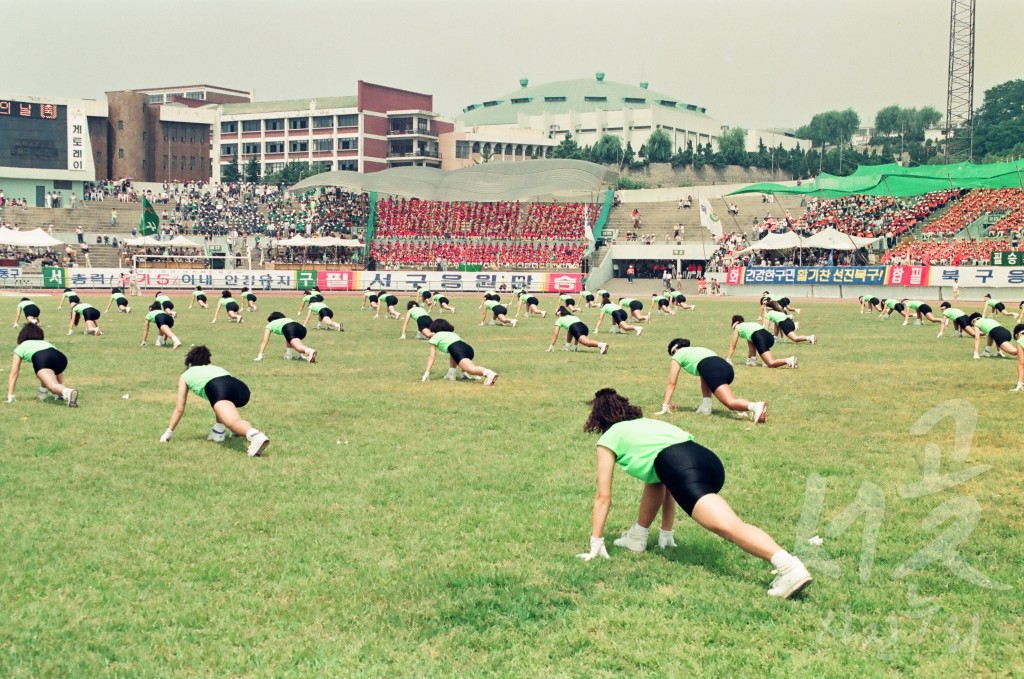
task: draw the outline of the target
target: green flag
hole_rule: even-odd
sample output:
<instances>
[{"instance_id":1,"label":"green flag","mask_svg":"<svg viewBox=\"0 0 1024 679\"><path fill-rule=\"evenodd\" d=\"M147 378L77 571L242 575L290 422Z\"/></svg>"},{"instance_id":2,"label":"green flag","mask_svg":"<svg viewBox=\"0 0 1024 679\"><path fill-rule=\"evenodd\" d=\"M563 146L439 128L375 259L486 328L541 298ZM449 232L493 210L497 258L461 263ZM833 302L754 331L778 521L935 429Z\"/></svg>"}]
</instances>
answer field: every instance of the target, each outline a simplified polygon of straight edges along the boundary
<instances>
[{"instance_id":1,"label":"green flag","mask_svg":"<svg viewBox=\"0 0 1024 679\"><path fill-rule=\"evenodd\" d=\"M159 217L150 202L144 197L142 198L143 206L143 212L140 218L139 227L139 232L141 236L153 235L158 233L159 229Z\"/></svg>"}]
</instances>

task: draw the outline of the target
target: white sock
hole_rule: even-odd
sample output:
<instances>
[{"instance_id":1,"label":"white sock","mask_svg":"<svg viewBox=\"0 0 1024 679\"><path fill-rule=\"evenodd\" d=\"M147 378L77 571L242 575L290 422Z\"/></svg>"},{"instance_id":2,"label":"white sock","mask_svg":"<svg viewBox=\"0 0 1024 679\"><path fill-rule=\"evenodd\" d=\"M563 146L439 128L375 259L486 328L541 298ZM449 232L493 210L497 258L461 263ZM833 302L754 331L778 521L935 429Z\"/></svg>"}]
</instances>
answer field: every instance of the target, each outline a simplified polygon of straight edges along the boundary
<instances>
[{"instance_id":1,"label":"white sock","mask_svg":"<svg viewBox=\"0 0 1024 679\"><path fill-rule=\"evenodd\" d=\"M712 405L712 401L710 397L704 397L703 399L702 397L701 407L706 407L710 408Z\"/></svg>"},{"instance_id":2,"label":"white sock","mask_svg":"<svg viewBox=\"0 0 1024 679\"><path fill-rule=\"evenodd\" d=\"M758 404L758 402L748 402L748 405L747 410L751 412L754 412Z\"/></svg>"},{"instance_id":3,"label":"white sock","mask_svg":"<svg viewBox=\"0 0 1024 679\"><path fill-rule=\"evenodd\" d=\"M224 434L226 430L226 426L222 423L218 422L212 426L212 431L218 434Z\"/></svg>"},{"instance_id":4,"label":"white sock","mask_svg":"<svg viewBox=\"0 0 1024 679\"><path fill-rule=\"evenodd\" d=\"M246 439L250 441L257 436L260 432L254 428L250 428L246 433Z\"/></svg>"},{"instance_id":5,"label":"white sock","mask_svg":"<svg viewBox=\"0 0 1024 679\"><path fill-rule=\"evenodd\" d=\"M69 388L65 387L63 390L62 394L62 398L66 400L67 399L68 399L70 395L72 390Z\"/></svg>"},{"instance_id":6,"label":"white sock","mask_svg":"<svg viewBox=\"0 0 1024 679\"><path fill-rule=\"evenodd\" d=\"M456 374L456 368L449 368L447 375L450 376L454 377Z\"/></svg>"},{"instance_id":7,"label":"white sock","mask_svg":"<svg viewBox=\"0 0 1024 679\"><path fill-rule=\"evenodd\" d=\"M792 555L785 550L781 549L771 557L771 563L776 569L781 569L787 566L793 558Z\"/></svg>"},{"instance_id":8,"label":"white sock","mask_svg":"<svg viewBox=\"0 0 1024 679\"><path fill-rule=\"evenodd\" d=\"M659 529L659 537L663 538L666 537L674 537L674 532L673 530L669 530Z\"/></svg>"},{"instance_id":9,"label":"white sock","mask_svg":"<svg viewBox=\"0 0 1024 679\"><path fill-rule=\"evenodd\" d=\"M645 539L649 536L649 529L642 526L635 522L628 532L633 537Z\"/></svg>"}]
</instances>

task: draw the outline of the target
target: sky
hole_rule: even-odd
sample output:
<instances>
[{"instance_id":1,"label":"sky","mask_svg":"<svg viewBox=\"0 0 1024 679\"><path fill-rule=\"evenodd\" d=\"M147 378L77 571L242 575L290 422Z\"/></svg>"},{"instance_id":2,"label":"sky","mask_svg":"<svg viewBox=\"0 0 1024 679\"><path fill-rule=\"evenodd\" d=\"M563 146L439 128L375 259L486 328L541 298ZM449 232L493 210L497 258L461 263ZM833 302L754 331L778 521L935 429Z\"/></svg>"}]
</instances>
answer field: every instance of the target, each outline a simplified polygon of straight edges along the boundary
<instances>
[{"instance_id":1,"label":"sky","mask_svg":"<svg viewBox=\"0 0 1024 679\"><path fill-rule=\"evenodd\" d=\"M606 74L606 80L634 84L648 80L651 89L703 107L724 125L752 128L791 128L807 123L816 112L852 107L867 125L884 105L932 106L945 114L949 39L949 0L396 0L4 0L1 15L4 38L3 94L101 98L106 91L203 83L254 91L257 100L354 95L358 79L434 95L435 112L453 119L466 106L513 92L523 76L533 84ZM1024 76L1024 53L1018 47L1024 24L1021 0L981 0L977 3L974 102L980 107L986 88Z\"/></svg>"}]
</instances>

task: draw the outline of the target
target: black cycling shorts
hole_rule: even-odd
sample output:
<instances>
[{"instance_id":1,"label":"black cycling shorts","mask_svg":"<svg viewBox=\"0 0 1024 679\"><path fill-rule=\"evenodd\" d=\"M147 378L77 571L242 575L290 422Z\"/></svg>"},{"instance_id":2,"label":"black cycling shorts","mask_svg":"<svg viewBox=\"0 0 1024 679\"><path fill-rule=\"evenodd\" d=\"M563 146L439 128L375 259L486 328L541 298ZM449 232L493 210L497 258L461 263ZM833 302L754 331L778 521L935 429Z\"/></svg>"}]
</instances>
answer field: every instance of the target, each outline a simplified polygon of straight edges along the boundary
<instances>
[{"instance_id":1,"label":"black cycling shorts","mask_svg":"<svg viewBox=\"0 0 1024 679\"><path fill-rule=\"evenodd\" d=\"M197 301L204 302L204 303L208 301L206 295L202 294L195 296L195 300Z\"/></svg>"},{"instance_id":2,"label":"black cycling shorts","mask_svg":"<svg viewBox=\"0 0 1024 679\"><path fill-rule=\"evenodd\" d=\"M525 300L525 302L528 306L532 305L536 305L540 303L539 302L538 298L531 296Z\"/></svg>"},{"instance_id":3,"label":"black cycling shorts","mask_svg":"<svg viewBox=\"0 0 1024 679\"><path fill-rule=\"evenodd\" d=\"M698 362L697 367L698 375L703 379L711 392L716 391L721 385L729 385L733 382L735 374L732 365L721 357L715 356L710 356Z\"/></svg>"},{"instance_id":4,"label":"black cycling shorts","mask_svg":"<svg viewBox=\"0 0 1024 679\"><path fill-rule=\"evenodd\" d=\"M932 313L932 308L927 304L922 304L917 309L918 313L923 315L927 314Z\"/></svg>"},{"instance_id":5,"label":"black cycling shorts","mask_svg":"<svg viewBox=\"0 0 1024 679\"><path fill-rule=\"evenodd\" d=\"M399 301L397 297L393 295L387 295L384 300L386 306L390 307L396 305Z\"/></svg>"},{"instance_id":6,"label":"black cycling shorts","mask_svg":"<svg viewBox=\"0 0 1024 679\"><path fill-rule=\"evenodd\" d=\"M681 304L686 302L686 298L685 295L681 294L675 294L674 298L676 302Z\"/></svg>"},{"instance_id":7,"label":"black cycling shorts","mask_svg":"<svg viewBox=\"0 0 1024 679\"><path fill-rule=\"evenodd\" d=\"M1004 327L1000 326L992 329L988 334L989 338L994 342L997 347L1002 345L1004 343L1008 343L1012 342L1012 335L1010 331Z\"/></svg>"},{"instance_id":8,"label":"black cycling shorts","mask_svg":"<svg viewBox=\"0 0 1024 679\"><path fill-rule=\"evenodd\" d=\"M688 515L692 515L695 504L706 495L718 493L724 485L725 473L720 459L710 450L692 441L672 445L658 453L654 461L654 469L659 479L679 505Z\"/></svg>"},{"instance_id":9,"label":"black cycling shorts","mask_svg":"<svg viewBox=\"0 0 1024 679\"><path fill-rule=\"evenodd\" d=\"M294 339L303 340L307 334L307 329L302 324L293 321L284 325L281 329L281 333L285 340L289 343Z\"/></svg>"},{"instance_id":10,"label":"black cycling shorts","mask_svg":"<svg viewBox=\"0 0 1024 679\"><path fill-rule=\"evenodd\" d=\"M154 322L158 328L165 326L169 328L173 328L174 324L174 318L167 314L161 313L156 315Z\"/></svg>"},{"instance_id":11,"label":"black cycling shorts","mask_svg":"<svg viewBox=\"0 0 1024 679\"><path fill-rule=\"evenodd\" d=\"M115 305L119 307L127 307L129 303L127 299L123 297L119 297L114 300Z\"/></svg>"},{"instance_id":12,"label":"black cycling shorts","mask_svg":"<svg viewBox=\"0 0 1024 679\"><path fill-rule=\"evenodd\" d=\"M40 309L36 304L30 304L23 308L23 313L25 317L32 317L38 319L41 313Z\"/></svg>"},{"instance_id":13,"label":"black cycling shorts","mask_svg":"<svg viewBox=\"0 0 1024 679\"><path fill-rule=\"evenodd\" d=\"M761 329L754 332L751 336L750 342L753 344L758 355L770 351L774 344L774 338L771 333L764 329Z\"/></svg>"},{"instance_id":14,"label":"black cycling shorts","mask_svg":"<svg viewBox=\"0 0 1024 679\"><path fill-rule=\"evenodd\" d=\"M87 321L91 321L95 322L100 318L101 314L98 309L93 308L89 308L82 311L81 316L83 320Z\"/></svg>"},{"instance_id":15,"label":"black cycling shorts","mask_svg":"<svg viewBox=\"0 0 1024 679\"><path fill-rule=\"evenodd\" d=\"M367 298L370 303L376 303L378 300L378 296L376 295L371 295Z\"/></svg>"},{"instance_id":16,"label":"black cycling shorts","mask_svg":"<svg viewBox=\"0 0 1024 679\"><path fill-rule=\"evenodd\" d=\"M905 311L906 307L901 303L896 303L892 308L894 312L901 313L901 314Z\"/></svg>"},{"instance_id":17,"label":"black cycling shorts","mask_svg":"<svg viewBox=\"0 0 1024 679\"><path fill-rule=\"evenodd\" d=\"M173 302L169 301L166 301L162 302L162 307L165 311L174 309L174 305Z\"/></svg>"},{"instance_id":18,"label":"black cycling shorts","mask_svg":"<svg viewBox=\"0 0 1024 679\"><path fill-rule=\"evenodd\" d=\"M465 342L460 340L451 344L448 348L448 355L454 360L456 364L460 363L462 359L473 359L475 355L474 351L471 346Z\"/></svg>"},{"instance_id":19,"label":"black cycling shorts","mask_svg":"<svg viewBox=\"0 0 1024 679\"><path fill-rule=\"evenodd\" d=\"M236 302L231 302L225 305L225 310L229 312L239 312L239 307Z\"/></svg>"},{"instance_id":20,"label":"black cycling shorts","mask_svg":"<svg viewBox=\"0 0 1024 679\"><path fill-rule=\"evenodd\" d=\"M437 304L447 304L449 303L449 299L443 295L439 295L435 300Z\"/></svg>"},{"instance_id":21,"label":"black cycling shorts","mask_svg":"<svg viewBox=\"0 0 1024 679\"><path fill-rule=\"evenodd\" d=\"M578 340L580 337L589 335L589 329L587 325L582 322L577 322L570 325L568 329L568 332L571 337Z\"/></svg>"},{"instance_id":22,"label":"black cycling shorts","mask_svg":"<svg viewBox=\"0 0 1024 679\"><path fill-rule=\"evenodd\" d=\"M69 297L68 296L67 300L69 303L73 305L81 303L80 299L77 295L73 295Z\"/></svg>"},{"instance_id":23,"label":"black cycling shorts","mask_svg":"<svg viewBox=\"0 0 1024 679\"><path fill-rule=\"evenodd\" d=\"M777 326L783 333L783 334L787 335L796 331L796 327L794 322L791 318L786 318L778 323Z\"/></svg>"},{"instance_id":24,"label":"black cycling shorts","mask_svg":"<svg viewBox=\"0 0 1024 679\"><path fill-rule=\"evenodd\" d=\"M781 308L786 309L790 304L791 299L784 297L777 300L777 303Z\"/></svg>"},{"instance_id":25,"label":"black cycling shorts","mask_svg":"<svg viewBox=\"0 0 1024 679\"><path fill-rule=\"evenodd\" d=\"M257 296L251 293L246 293L245 298L247 301L255 303L257 300Z\"/></svg>"},{"instance_id":26,"label":"black cycling shorts","mask_svg":"<svg viewBox=\"0 0 1024 679\"><path fill-rule=\"evenodd\" d=\"M215 378L208 382L205 388L207 398L211 406L222 400L230 401L238 408L245 406L250 400L250 390L244 382L232 376L228 375Z\"/></svg>"},{"instance_id":27,"label":"black cycling shorts","mask_svg":"<svg viewBox=\"0 0 1024 679\"><path fill-rule=\"evenodd\" d=\"M422 331L428 329L432 321L432 317L425 315L416 319L417 326L418 330L422 333Z\"/></svg>"},{"instance_id":28,"label":"black cycling shorts","mask_svg":"<svg viewBox=\"0 0 1024 679\"><path fill-rule=\"evenodd\" d=\"M565 307L575 306L575 301L572 297L567 299L561 300L561 302Z\"/></svg>"},{"instance_id":29,"label":"black cycling shorts","mask_svg":"<svg viewBox=\"0 0 1024 679\"><path fill-rule=\"evenodd\" d=\"M871 297L870 299L864 300L864 301L868 302L871 306L876 307L879 305L880 301L877 297Z\"/></svg>"},{"instance_id":30,"label":"black cycling shorts","mask_svg":"<svg viewBox=\"0 0 1024 679\"><path fill-rule=\"evenodd\" d=\"M1005 311L1005 305L1001 302L996 303L992 308L996 311L1001 312Z\"/></svg>"},{"instance_id":31,"label":"black cycling shorts","mask_svg":"<svg viewBox=\"0 0 1024 679\"><path fill-rule=\"evenodd\" d=\"M628 317L625 311L621 309L617 309L611 313L612 322L616 325L626 321Z\"/></svg>"},{"instance_id":32,"label":"black cycling shorts","mask_svg":"<svg viewBox=\"0 0 1024 679\"><path fill-rule=\"evenodd\" d=\"M318 313L318 317L322 320L325 318L333 318L333 311L328 308L322 308Z\"/></svg>"},{"instance_id":33,"label":"black cycling shorts","mask_svg":"<svg viewBox=\"0 0 1024 679\"><path fill-rule=\"evenodd\" d=\"M967 315L962 315L953 321L955 327L959 328L961 330L966 330L970 325L970 317Z\"/></svg>"},{"instance_id":34,"label":"black cycling shorts","mask_svg":"<svg viewBox=\"0 0 1024 679\"><path fill-rule=\"evenodd\" d=\"M499 304L492 307L492 312L495 319L497 319L499 315L503 315L507 314L507 308L504 306Z\"/></svg>"},{"instance_id":35,"label":"black cycling shorts","mask_svg":"<svg viewBox=\"0 0 1024 679\"><path fill-rule=\"evenodd\" d=\"M66 370L68 363L66 356L61 352L54 348L47 348L33 354L32 359L33 369L35 373L45 369L52 370L56 375L60 375Z\"/></svg>"},{"instance_id":36,"label":"black cycling shorts","mask_svg":"<svg viewBox=\"0 0 1024 679\"><path fill-rule=\"evenodd\" d=\"M631 311L641 311L644 307L643 303L635 300L629 303L629 307Z\"/></svg>"},{"instance_id":37,"label":"black cycling shorts","mask_svg":"<svg viewBox=\"0 0 1024 679\"><path fill-rule=\"evenodd\" d=\"M590 294L584 296L584 299L588 302L593 302L595 299L594 295Z\"/></svg>"},{"instance_id":38,"label":"black cycling shorts","mask_svg":"<svg viewBox=\"0 0 1024 679\"><path fill-rule=\"evenodd\" d=\"M433 296L431 292L423 292L421 295L423 300L429 300Z\"/></svg>"}]
</instances>

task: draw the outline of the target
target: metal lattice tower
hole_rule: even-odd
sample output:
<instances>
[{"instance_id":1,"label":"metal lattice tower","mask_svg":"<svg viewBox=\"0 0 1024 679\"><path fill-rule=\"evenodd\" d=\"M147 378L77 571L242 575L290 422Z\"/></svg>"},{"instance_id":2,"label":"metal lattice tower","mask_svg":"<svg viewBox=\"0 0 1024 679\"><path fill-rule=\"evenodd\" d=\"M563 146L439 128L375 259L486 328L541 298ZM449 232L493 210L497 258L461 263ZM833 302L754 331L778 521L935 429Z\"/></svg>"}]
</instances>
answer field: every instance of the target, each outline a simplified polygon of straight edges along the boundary
<instances>
[{"instance_id":1,"label":"metal lattice tower","mask_svg":"<svg viewBox=\"0 0 1024 679\"><path fill-rule=\"evenodd\" d=\"M951 0L951 7L946 125L946 161L973 159L973 91L974 69L975 15L976 0Z\"/></svg>"}]
</instances>

